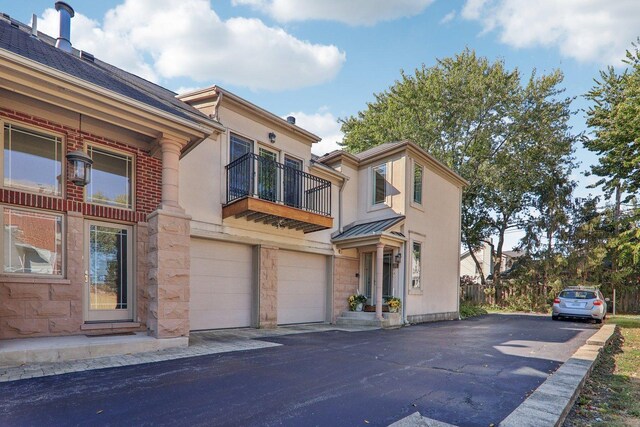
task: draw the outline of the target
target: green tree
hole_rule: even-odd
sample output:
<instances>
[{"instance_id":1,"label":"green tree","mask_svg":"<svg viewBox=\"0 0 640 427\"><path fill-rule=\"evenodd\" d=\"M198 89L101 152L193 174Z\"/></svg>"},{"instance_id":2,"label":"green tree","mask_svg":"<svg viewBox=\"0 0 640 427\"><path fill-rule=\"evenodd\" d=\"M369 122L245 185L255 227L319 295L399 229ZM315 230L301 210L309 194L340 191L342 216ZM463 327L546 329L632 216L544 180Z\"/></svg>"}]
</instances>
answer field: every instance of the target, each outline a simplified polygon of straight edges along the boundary
<instances>
[{"instance_id":1,"label":"green tree","mask_svg":"<svg viewBox=\"0 0 640 427\"><path fill-rule=\"evenodd\" d=\"M498 235L494 262L494 282L499 293L502 253L506 231L522 225L534 200L534 190L544 178L540 171L548 169L547 164L569 167L574 139L568 126L570 99L561 97L562 74L557 71L538 77L534 71L523 83L519 70L507 70L502 60L492 62L467 49L454 57L441 59L432 67L421 66L412 76L401 71L401 78L387 90L375 96L375 100L355 116L342 120L342 129L345 134L344 145L348 151L358 152L386 142L410 139L470 182L463 195L462 220L462 242L473 253L490 235Z\"/></svg>"}]
</instances>

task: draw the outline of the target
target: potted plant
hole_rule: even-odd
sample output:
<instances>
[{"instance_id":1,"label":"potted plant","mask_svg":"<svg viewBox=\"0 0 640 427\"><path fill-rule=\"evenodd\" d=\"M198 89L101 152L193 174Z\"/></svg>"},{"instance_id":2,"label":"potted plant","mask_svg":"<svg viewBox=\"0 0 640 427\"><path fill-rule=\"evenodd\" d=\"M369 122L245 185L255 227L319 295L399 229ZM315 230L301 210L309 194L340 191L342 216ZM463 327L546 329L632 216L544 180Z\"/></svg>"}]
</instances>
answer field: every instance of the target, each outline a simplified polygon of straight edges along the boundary
<instances>
[{"instance_id":1,"label":"potted plant","mask_svg":"<svg viewBox=\"0 0 640 427\"><path fill-rule=\"evenodd\" d=\"M363 304L366 302L367 298L363 295L360 294L357 294L349 296L348 300L350 311L362 311L363 307Z\"/></svg>"},{"instance_id":2,"label":"potted plant","mask_svg":"<svg viewBox=\"0 0 640 427\"><path fill-rule=\"evenodd\" d=\"M392 297L387 297L386 296L385 301L389 309L390 314L391 313L397 313L399 310L401 306L401 301L399 298L391 296Z\"/></svg>"}]
</instances>

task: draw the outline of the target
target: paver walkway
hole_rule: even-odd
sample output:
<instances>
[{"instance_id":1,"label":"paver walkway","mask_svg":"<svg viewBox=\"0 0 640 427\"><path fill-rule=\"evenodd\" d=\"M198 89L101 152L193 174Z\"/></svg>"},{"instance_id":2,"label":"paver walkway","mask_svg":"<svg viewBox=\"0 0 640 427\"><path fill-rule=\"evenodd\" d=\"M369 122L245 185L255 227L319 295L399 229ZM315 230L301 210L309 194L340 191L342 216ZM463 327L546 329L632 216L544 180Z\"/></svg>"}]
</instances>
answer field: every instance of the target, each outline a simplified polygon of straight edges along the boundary
<instances>
[{"instance_id":1,"label":"paver walkway","mask_svg":"<svg viewBox=\"0 0 640 427\"><path fill-rule=\"evenodd\" d=\"M373 328L338 328L332 325L316 324L307 324L281 327L273 330L255 329L239 329L196 332L192 333L189 340L189 347L175 348L151 352L104 357L82 360L52 363L36 363L14 367L0 368L0 383L10 381L91 370L134 365L186 358L207 355L272 347L282 345L274 342L263 341L263 339L285 335L326 331L331 330L341 330L347 332L354 332L375 329Z\"/></svg>"}]
</instances>

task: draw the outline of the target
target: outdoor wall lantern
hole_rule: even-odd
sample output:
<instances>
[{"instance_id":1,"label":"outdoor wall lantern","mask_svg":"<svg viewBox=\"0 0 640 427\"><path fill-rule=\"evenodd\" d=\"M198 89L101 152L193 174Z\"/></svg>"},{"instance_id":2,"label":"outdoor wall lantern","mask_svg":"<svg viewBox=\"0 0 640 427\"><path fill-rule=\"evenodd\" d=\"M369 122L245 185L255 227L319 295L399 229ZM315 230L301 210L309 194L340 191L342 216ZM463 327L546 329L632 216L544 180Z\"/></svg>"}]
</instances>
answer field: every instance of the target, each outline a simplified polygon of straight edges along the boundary
<instances>
[{"instance_id":1,"label":"outdoor wall lantern","mask_svg":"<svg viewBox=\"0 0 640 427\"><path fill-rule=\"evenodd\" d=\"M394 264L396 268L399 267L400 261L401 263L402 254L399 252L395 255L394 260Z\"/></svg>"},{"instance_id":2,"label":"outdoor wall lantern","mask_svg":"<svg viewBox=\"0 0 640 427\"><path fill-rule=\"evenodd\" d=\"M268 136L270 143L275 143L276 141L276 134L273 132L269 132Z\"/></svg>"},{"instance_id":3,"label":"outdoor wall lantern","mask_svg":"<svg viewBox=\"0 0 640 427\"><path fill-rule=\"evenodd\" d=\"M66 156L69 164L69 170L68 177L74 184L82 187L86 186L90 181L91 169L93 161L86 153L80 150L76 150L68 153Z\"/></svg>"}]
</instances>

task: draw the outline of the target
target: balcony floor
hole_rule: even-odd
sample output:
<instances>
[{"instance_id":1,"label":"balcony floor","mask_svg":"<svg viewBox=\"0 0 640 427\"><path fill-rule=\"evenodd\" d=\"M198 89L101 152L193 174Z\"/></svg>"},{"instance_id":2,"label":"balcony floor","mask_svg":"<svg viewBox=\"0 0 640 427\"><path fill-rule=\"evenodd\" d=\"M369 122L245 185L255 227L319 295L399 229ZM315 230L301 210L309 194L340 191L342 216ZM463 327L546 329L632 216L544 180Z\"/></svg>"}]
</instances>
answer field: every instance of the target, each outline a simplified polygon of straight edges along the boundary
<instances>
[{"instance_id":1,"label":"balcony floor","mask_svg":"<svg viewBox=\"0 0 640 427\"><path fill-rule=\"evenodd\" d=\"M230 217L241 218L243 217L250 221L271 225L275 227L301 230L305 233L313 232L328 229L333 227L333 218L328 216L323 215L253 197L244 197L223 206L222 219Z\"/></svg>"}]
</instances>

